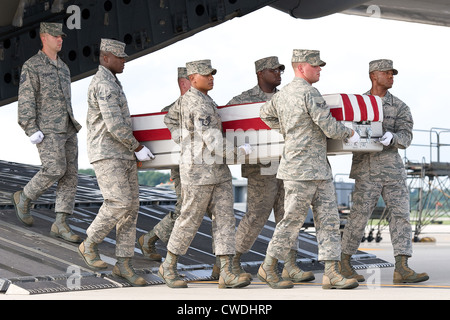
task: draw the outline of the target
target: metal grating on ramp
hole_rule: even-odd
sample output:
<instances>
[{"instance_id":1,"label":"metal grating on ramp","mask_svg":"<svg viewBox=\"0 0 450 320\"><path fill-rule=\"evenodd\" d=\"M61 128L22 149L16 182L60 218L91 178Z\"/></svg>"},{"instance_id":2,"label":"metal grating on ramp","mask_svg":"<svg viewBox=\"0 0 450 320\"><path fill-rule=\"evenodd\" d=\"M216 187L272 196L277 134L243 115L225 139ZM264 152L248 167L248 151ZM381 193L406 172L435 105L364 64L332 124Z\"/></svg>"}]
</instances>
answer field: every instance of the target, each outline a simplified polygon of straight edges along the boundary
<instances>
[{"instance_id":1,"label":"metal grating on ramp","mask_svg":"<svg viewBox=\"0 0 450 320\"><path fill-rule=\"evenodd\" d=\"M0 161L0 293L17 294L37 294L75 290L84 290L117 288L130 285L110 273L115 262L115 229L111 232L99 246L101 257L109 266L105 272L95 272L87 268L77 251L78 246L50 236L49 231L54 219L54 197L55 187L50 188L35 204L32 210L34 221L33 227L25 227L16 217L10 198L12 193L22 188L40 167ZM179 259L179 271L188 281L211 280L211 273L215 258L212 252L211 221L206 215L187 253ZM174 208L176 197L174 192L162 189L140 186L140 208L136 231L137 238L146 233ZM68 220L70 227L84 239L86 235L86 230L94 219L103 200L95 179L86 175L80 175L74 213ZM255 274L264 258L267 246L275 227L273 222L268 221L250 252L242 256L242 263L247 272ZM317 261L317 242L315 236L302 230L299 235L299 246L297 262L302 269L312 271L323 271L323 265ZM164 284L157 274L160 263L144 258L139 249L135 248L135 255L133 259L133 265L138 273L146 279L149 285ZM358 252L354 261L356 269L372 267L392 267L393 265L370 254ZM158 251L164 258L166 254L166 245L159 240L156 245ZM240 211L235 211L237 226L244 213Z\"/></svg>"}]
</instances>

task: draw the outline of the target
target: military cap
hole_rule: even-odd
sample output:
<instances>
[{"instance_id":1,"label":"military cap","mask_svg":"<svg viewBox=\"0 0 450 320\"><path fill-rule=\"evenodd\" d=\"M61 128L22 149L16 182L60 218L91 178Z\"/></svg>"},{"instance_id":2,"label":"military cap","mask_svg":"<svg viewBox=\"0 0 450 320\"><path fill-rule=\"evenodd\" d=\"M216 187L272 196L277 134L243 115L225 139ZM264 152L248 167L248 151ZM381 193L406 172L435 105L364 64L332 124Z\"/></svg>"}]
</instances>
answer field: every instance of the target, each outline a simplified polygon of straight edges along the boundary
<instances>
[{"instance_id":1,"label":"military cap","mask_svg":"<svg viewBox=\"0 0 450 320\"><path fill-rule=\"evenodd\" d=\"M211 60L196 60L198 61L194 61L186 63L187 74L188 76L197 73L201 75L207 75L211 74L215 75L217 71L216 69L212 68L211 64Z\"/></svg>"},{"instance_id":2,"label":"military cap","mask_svg":"<svg viewBox=\"0 0 450 320\"><path fill-rule=\"evenodd\" d=\"M278 69L278 68L283 71L284 71L285 67L284 65L279 63L278 58L279 57L273 56L269 57L268 57L260 59L256 61L255 62L255 67L256 73L265 69Z\"/></svg>"},{"instance_id":3,"label":"military cap","mask_svg":"<svg viewBox=\"0 0 450 320\"><path fill-rule=\"evenodd\" d=\"M293 50L292 61L290 62L306 62L313 66L320 66L322 67L326 65L326 63L320 59L320 51L316 50L311 50L295 49Z\"/></svg>"},{"instance_id":4,"label":"military cap","mask_svg":"<svg viewBox=\"0 0 450 320\"><path fill-rule=\"evenodd\" d=\"M178 78L181 79L179 78L184 78L188 79L187 72L187 71L186 67L178 67Z\"/></svg>"},{"instance_id":5,"label":"military cap","mask_svg":"<svg viewBox=\"0 0 450 320\"><path fill-rule=\"evenodd\" d=\"M57 23L41 22L40 25L40 33L47 33L53 36L66 36L66 34L62 31L63 25L62 23Z\"/></svg>"},{"instance_id":6,"label":"military cap","mask_svg":"<svg viewBox=\"0 0 450 320\"><path fill-rule=\"evenodd\" d=\"M129 56L124 52L125 48L125 43L116 40L110 39L101 39L100 51L101 50L102 51L111 53L117 57L121 58L125 58Z\"/></svg>"},{"instance_id":7,"label":"military cap","mask_svg":"<svg viewBox=\"0 0 450 320\"><path fill-rule=\"evenodd\" d=\"M393 61L388 59L377 59L379 60L374 60L369 63L369 73L373 72L374 71L385 71L392 70L394 75L395 75L399 74L397 70L393 68Z\"/></svg>"}]
</instances>

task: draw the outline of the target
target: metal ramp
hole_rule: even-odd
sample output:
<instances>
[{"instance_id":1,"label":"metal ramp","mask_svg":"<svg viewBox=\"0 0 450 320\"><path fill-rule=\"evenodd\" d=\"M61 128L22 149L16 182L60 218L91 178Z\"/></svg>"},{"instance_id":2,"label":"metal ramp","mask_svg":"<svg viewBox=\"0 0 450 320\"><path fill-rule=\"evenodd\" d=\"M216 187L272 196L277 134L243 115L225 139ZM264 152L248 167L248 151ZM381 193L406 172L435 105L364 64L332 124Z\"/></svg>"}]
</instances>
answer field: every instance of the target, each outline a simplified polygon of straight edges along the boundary
<instances>
[{"instance_id":1,"label":"metal ramp","mask_svg":"<svg viewBox=\"0 0 450 320\"><path fill-rule=\"evenodd\" d=\"M34 225L30 229L17 220L10 198L13 192L22 188L40 167L0 161L0 294L41 294L45 293L126 287L130 285L110 273L115 262L115 231L113 230L99 247L102 258L110 267L104 272L94 272L87 267L77 252L77 245L50 236L49 231L54 219L54 186L36 202L32 211L34 218ZM186 255L179 258L179 271L188 281L211 280L211 273L215 258L212 252L211 229L211 220L206 216ZM85 175L80 175L75 209L73 214L68 221L72 229L84 239L86 230L95 217L103 199L97 185L95 178ZM152 228L174 207L176 200L174 192L150 187L140 186L140 208L136 236L140 236ZM322 264L317 261L317 243L314 235L303 230L299 235L298 263L301 269L319 272L323 270ZM265 255L266 249L276 225L269 220L249 253L242 256L243 266L248 272L255 274ZM136 248L133 264L137 272L146 279L149 285L164 284L157 274L160 262L150 261L142 256L140 250ZM360 269L372 267L392 267L393 265L364 252L358 252L354 260L355 268ZM166 245L159 240L156 245L162 256L166 256ZM239 223L244 213L236 210L236 224Z\"/></svg>"}]
</instances>

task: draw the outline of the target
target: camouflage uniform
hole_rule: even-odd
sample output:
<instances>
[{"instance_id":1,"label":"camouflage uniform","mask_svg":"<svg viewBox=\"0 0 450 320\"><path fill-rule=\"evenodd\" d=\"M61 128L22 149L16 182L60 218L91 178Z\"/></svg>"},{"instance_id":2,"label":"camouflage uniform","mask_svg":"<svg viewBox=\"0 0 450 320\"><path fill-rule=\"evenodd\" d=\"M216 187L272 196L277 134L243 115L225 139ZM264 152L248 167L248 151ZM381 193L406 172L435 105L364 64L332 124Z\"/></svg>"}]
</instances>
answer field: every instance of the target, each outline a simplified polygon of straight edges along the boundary
<instances>
[{"instance_id":1,"label":"camouflage uniform","mask_svg":"<svg viewBox=\"0 0 450 320\"><path fill-rule=\"evenodd\" d=\"M96 217L86 232L89 238L96 243L101 243L111 230L116 226L116 257L132 257L134 253L137 220L139 207L139 190L136 161L134 150L140 145L133 135L130 114L126 98L120 82L113 73L104 66L100 65L97 72L93 78L88 90L88 106L87 123L88 157L94 168L99 186L103 196L104 201ZM117 41L102 41L101 50L111 52L120 58L123 48L118 46Z\"/></svg>"},{"instance_id":2,"label":"camouflage uniform","mask_svg":"<svg viewBox=\"0 0 450 320\"><path fill-rule=\"evenodd\" d=\"M175 255L184 255L196 234L206 212L210 212L212 216L213 233L215 238L215 255L229 255L235 253L235 222L233 206L233 195L230 170L223 160L222 122L216 109L217 105L210 96L204 94L192 86L184 95L178 108L170 108L168 117L177 118L173 113L179 111L181 134L180 138L181 150L180 167L182 203L181 212L176 221L167 246L168 250ZM207 75L211 73L215 74L216 70L211 68L209 60L201 60L186 64L188 75L195 73Z\"/></svg>"},{"instance_id":3,"label":"camouflage uniform","mask_svg":"<svg viewBox=\"0 0 450 320\"><path fill-rule=\"evenodd\" d=\"M284 217L284 192L283 181L276 178L276 174L279 164L277 161L269 164L244 164L240 167L242 176L248 179L247 188L247 211L240 222L236 232L236 251L242 253L246 253L250 250L265 224L271 213L273 207L276 224ZM258 84L256 86L232 98L226 105L241 104L268 101L278 89L271 93L267 93L261 90ZM255 72L257 73L265 69L277 69L284 70L285 66L279 63L277 57L268 57L255 61ZM296 244L293 249L297 249Z\"/></svg>"},{"instance_id":4,"label":"camouflage uniform","mask_svg":"<svg viewBox=\"0 0 450 320\"><path fill-rule=\"evenodd\" d=\"M81 129L81 125L74 118L71 102L71 82L70 71L67 65L58 57L56 61L51 60L42 50L25 62L22 69L18 97L18 123L29 137L40 130L45 137L37 146L42 164L42 168L29 182L24 189L24 195L31 200L36 200L50 187L57 181L55 212L60 213L72 214L73 210L78 179L78 147L77 132ZM41 23L41 33L47 33L55 35L64 35L61 24Z\"/></svg>"},{"instance_id":5,"label":"camouflage uniform","mask_svg":"<svg viewBox=\"0 0 450 320\"><path fill-rule=\"evenodd\" d=\"M182 200L181 195L181 185L180 170L178 166L171 169L171 179L174 183L175 191L177 199L174 212L171 212L164 217L153 229L157 237L165 243L167 243L169 239L175 223L175 221L180 214ZM169 105L165 107L160 111L167 112L174 106L174 110L180 110L178 106L181 102L182 96L180 96L176 101ZM187 72L185 67L179 67L178 70L178 78L182 77L187 78ZM175 114L176 122L178 126L178 111ZM172 131L176 129L172 129Z\"/></svg>"},{"instance_id":6,"label":"camouflage uniform","mask_svg":"<svg viewBox=\"0 0 450 320\"><path fill-rule=\"evenodd\" d=\"M277 225L267 250L267 255L280 260L285 260L290 249L295 243L298 237L298 233L305 219L310 205L312 206L317 235L319 254L319 260L340 260L341 249L340 244L339 219L331 169L327 159L327 147L326 138L343 139L352 136L352 130L346 127L331 116L329 109L319 91L302 78L296 76L293 81L284 87L268 102L263 105L260 112L261 119L274 129L278 129L283 136L285 144L277 175L278 179L283 179L285 191L285 216ZM314 53L306 61L312 65L324 65L323 61ZM292 62L301 62L303 51L294 50Z\"/></svg>"},{"instance_id":7,"label":"camouflage uniform","mask_svg":"<svg viewBox=\"0 0 450 320\"><path fill-rule=\"evenodd\" d=\"M354 153L352 163L350 178L355 179L355 189L353 193L353 206L344 231L342 242L343 253L351 255L357 251L363 235L364 230L381 194L391 217L389 225L394 252L394 256L401 255L412 256L411 236L412 232L409 217L409 192L406 185L406 170L397 149L406 149L412 142L413 119L409 107L388 91L382 99L383 103L383 132L391 132L393 136L390 146L384 146L382 152L370 153ZM366 94L370 94L369 90Z\"/></svg>"}]
</instances>

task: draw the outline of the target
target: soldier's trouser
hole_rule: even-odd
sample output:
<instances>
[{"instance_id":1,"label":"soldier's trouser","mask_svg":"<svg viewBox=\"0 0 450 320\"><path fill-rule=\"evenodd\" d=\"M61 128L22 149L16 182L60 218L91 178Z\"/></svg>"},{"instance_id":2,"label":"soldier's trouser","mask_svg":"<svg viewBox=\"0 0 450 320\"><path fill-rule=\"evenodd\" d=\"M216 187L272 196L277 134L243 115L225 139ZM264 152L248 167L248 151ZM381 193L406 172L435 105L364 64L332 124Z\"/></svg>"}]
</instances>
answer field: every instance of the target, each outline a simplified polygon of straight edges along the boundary
<instances>
[{"instance_id":1,"label":"soldier's trouser","mask_svg":"<svg viewBox=\"0 0 450 320\"><path fill-rule=\"evenodd\" d=\"M246 253L250 250L271 214L272 208L274 209L275 222L278 223L284 217L284 190L283 181L277 178L273 175L250 174L248 177L247 192L247 211L240 222L236 232L236 252ZM297 249L296 243L292 249Z\"/></svg>"},{"instance_id":2,"label":"soldier's trouser","mask_svg":"<svg viewBox=\"0 0 450 320\"><path fill-rule=\"evenodd\" d=\"M267 250L267 254L279 260L285 260L289 252L298 239L298 234L306 218L310 204L312 208L318 246L318 261L331 260L340 260L341 249L340 234L339 229L340 221L338 213L335 189L332 180L308 181L296 181L284 180L285 196L285 213L284 217L276 226L274 233Z\"/></svg>"},{"instance_id":3,"label":"soldier's trouser","mask_svg":"<svg viewBox=\"0 0 450 320\"><path fill-rule=\"evenodd\" d=\"M180 214L182 200L181 193L181 184L179 167L171 169L171 178L174 183L177 200L175 207L175 211L168 214L156 225L155 225L153 229L158 238L167 244L169 240L172 231L176 220Z\"/></svg>"},{"instance_id":4,"label":"soldier's trouser","mask_svg":"<svg viewBox=\"0 0 450 320\"><path fill-rule=\"evenodd\" d=\"M390 214L389 228L394 252L394 256L401 255L412 256L412 230L409 218L409 194L408 189L404 180L384 183L382 182L373 182L358 178L355 182L355 188L353 192L353 205L344 232L342 240L342 247L343 253L351 255L356 253L361 241L367 223L381 195Z\"/></svg>"},{"instance_id":5,"label":"soldier's trouser","mask_svg":"<svg viewBox=\"0 0 450 320\"><path fill-rule=\"evenodd\" d=\"M104 201L96 217L86 232L89 238L97 243L102 242L112 229L116 226L116 257L132 257L134 252L136 233L136 225L139 207L139 190L136 161L130 160L107 159L98 161L93 164L97 179Z\"/></svg>"},{"instance_id":6,"label":"soldier's trouser","mask_svg":"<svg viewBox=\"0 0 450 320\"><path fill-rule=\"evenodd\" d=\"M32 200L36 200L44 193L57 181L55 211L63 213L72 214L74 206L76 192L78 181L78 143L76 131L73 126L69 126L68 133L58 134L46 134L42 142L37 145L42 165L40 170L27 184L24 188L24 195Z\"/></svg>"},{"instance_id":7,"label":"soldier's trouser","mask_svg":"<svg viewBox=\"0 0 450 320\"><path fill-rule=\"evenodd\" d=\"M214 251L216 255L226 255L235 254L235 221L233 205L233 193L231 179L222 183L214 185L198 185L182 184L182 206L180 215L176 221L169 240L167 247L169 251L177 255L184 255L189 247L193 239L196 234L206 212L210 212L212 219L212 231L214 235Z\"/></svg>"}]
</instances>

